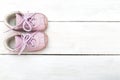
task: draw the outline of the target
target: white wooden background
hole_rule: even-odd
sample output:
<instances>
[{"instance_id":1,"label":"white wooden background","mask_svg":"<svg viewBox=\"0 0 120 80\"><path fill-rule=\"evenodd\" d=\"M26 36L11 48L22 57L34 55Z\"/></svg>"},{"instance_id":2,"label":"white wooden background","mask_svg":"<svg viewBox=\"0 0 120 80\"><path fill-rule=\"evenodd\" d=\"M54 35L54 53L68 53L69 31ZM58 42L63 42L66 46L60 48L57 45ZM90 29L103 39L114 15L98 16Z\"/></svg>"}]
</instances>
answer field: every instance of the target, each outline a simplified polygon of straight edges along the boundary
<instances>
[{"instance_id":1,"label":"white wooden background","mask_svg":"<svg viewBox=\"0 0 120 80\"><path fill-rule=\"evenodd\" d=\"M113 80L120 80L120 74L119 70L120 64L120 56L116 54L120 54L120 1L118 0L51 0L53 1L47 0L0 0L0 27L1 25L0 34L0 41L1 39L0 48L0 80L89 80L108 80L106 79ZM4 47L3 42L6 35L5 33L2 33L7 30L7 28L4 24L4 16L13 11L19 11L17 10L24 12L41 12L45 14L50 22L49 23L48 29L46 31L49 37L49 42L48 46L45 50L35 53L36 54L49 54L47 55L23 55L19 56L15 55L8 55L11 54ZM90 54L88 55L63 55L65 54ZM51 54L64 54L62 55L49 55ZM86 21L88 22L83 22ZM31 54L33 53L28 53ZM103 55L106 54L108 55Z\"/></svg>"}]
</instances>

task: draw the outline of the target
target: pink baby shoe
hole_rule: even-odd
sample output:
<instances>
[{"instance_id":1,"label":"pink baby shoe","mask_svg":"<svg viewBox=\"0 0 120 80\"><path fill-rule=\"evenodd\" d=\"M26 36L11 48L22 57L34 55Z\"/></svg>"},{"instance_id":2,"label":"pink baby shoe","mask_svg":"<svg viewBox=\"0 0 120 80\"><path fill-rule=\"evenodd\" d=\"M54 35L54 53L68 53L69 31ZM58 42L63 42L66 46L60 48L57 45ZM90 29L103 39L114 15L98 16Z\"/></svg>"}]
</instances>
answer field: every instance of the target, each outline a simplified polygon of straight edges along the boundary
<instances>
[{"instance_id":1,"label":"pink baby shoe","mask_svg":"<svg viewBox=\"0 0 120 80\"><path fill-rule=\"evenodd\" d=\"M48 38L46 34L42 32L33 32L31 33L17 33L9 37L5 40L5 47L9 50L15 52L17 52L19 55L23 52L33 52L41 50L45 48L48 42ZM14 45L9 45L12 44Z\"/></svg>"},{"instance_id":2,"label":"pink baby shoe","mask_svg":"<svg viewBox=\"0 0 120 80\"><path fill-rule=\"evenodd\" d=\"M43 31L47 28L48 22L48 21L45 15L44 15L40 13L27 13L16 12L12 13L7 16L6 17L4 23L5 21L5 23L10 29L18 31L23 31L27 32L34 31Z\"/></svg>"}]
</instances>

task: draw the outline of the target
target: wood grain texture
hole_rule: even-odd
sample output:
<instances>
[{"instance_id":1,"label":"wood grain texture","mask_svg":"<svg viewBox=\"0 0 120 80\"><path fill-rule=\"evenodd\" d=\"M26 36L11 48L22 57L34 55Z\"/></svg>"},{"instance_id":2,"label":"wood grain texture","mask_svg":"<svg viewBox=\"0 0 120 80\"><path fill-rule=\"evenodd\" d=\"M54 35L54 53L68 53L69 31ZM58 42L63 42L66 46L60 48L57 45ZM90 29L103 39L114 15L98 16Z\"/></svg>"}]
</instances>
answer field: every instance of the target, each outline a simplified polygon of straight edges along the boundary
<instances>
[{"instance_id":1,"label":"wood grain texture","mask_svg":"<svg viewBox=\"0 0 120 80\"><path fill-rule=\"evenodd\" d=\"M113 56L99 56L99 54L120 54L120 22L116 22L117 21L120 21L120 0L51 0L53 1L47 0L0 0L0 11L1 9L0 18L0 28L1 26L0 33L0 80L120 80L119 74L120 74L119 68L120 64L120 56L115 55ZM46 32L48 34L49 38L49 43L46 49L42 51L34 53L23 53L26 54L97 54L93 56L87 56L73 55L69 56L65 55L58 55L54 56L50 55L23 55L19 56L15 55L1 55L4 54L14 54L10 52L3 46L5 37L10 35L11 32L5 33L3 32L9 29L3 24L4 17L12 11L33 12L40 12L45 14L50 22L48 28ZM79 21L88 21L86 22L82 22L82 23ZM116 21L111 23L111 22L108 21ZM54 22L56 21L61 21L59 22ZM66 21L68 22L63 22ZM97 23L95 22L98 21ZM88 23L91 22L93 23Z\"/></svg>"},{"instance_id":2,"label":"wood grain texture","mask_svg":"<svg viewBox=\"0 0 120 80\"><path fill-rule=\"evenodd\" d=\"M120 63L120 56L113 56L115 57L109 56L110 57L104 56L67 56L0 56L0 79L3 80L39 80L37 79L46 80L83 80L109 80L118 80L120 79L119 75L120 73L119 69Z\"/></svg>"},{"instance_id":3,"label":"wood grain texture","mask_svg":"<svg viewBox=\"0 0 120 80\"><path fill-rule=\"evenodd\" d=\"M49 42L47 48L42 51L33 53L23 53L26 54L119 54L120 52L120 26L119 28L120 23L76 23L78 22L70 23L56 23L53 22L49 23L48 29L46 30L46 34L47 32L49 38ZM1 35L0 40L3 42L6 34L8 37L10 35L9 32L7 34L2 32L8 29L6 27L3 23L0 23L1 27L0 32ZM7 54L9 53L7 49L6 50L3 44L4 43L0 43L0 49L1 53L0 54Z\"/></svg>"},{"instance_id":4,"label":"wood grain texture","mask_svg":"<svg viewBox=\"0 0 120 80\"><path fill-rule=\"evenodd\" d=\"M10 12L15 11L19 11L17 10L24 12L28 12L26 11L33 12L41 12L45 14L48 18L48 20L53 21L67 21L76 20L74 21L81 20L116 20L120 20L120 9L119 11L120 5L120 0L51 0L53 1L47 0L29 0L31 1L25 0L4 0L0 1L0 11L1 9L0 17L0 21L3 21L4 17L5 16Z\"/></svg>"}]
</instances>

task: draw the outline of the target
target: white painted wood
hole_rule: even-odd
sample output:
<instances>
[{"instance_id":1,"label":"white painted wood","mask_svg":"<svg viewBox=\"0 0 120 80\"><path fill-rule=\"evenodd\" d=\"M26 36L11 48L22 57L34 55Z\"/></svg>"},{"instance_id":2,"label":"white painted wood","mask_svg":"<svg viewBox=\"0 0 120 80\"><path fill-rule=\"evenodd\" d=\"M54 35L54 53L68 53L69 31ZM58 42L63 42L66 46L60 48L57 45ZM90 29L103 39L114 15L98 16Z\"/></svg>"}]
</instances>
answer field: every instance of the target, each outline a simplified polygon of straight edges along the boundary
<instances>
[{"instance_id":1,"label":"white painted wood","mask_svg":"<svg viewBox=\"0 0 120 80\"><path fill-rule=\"evenodd\" d=\"M4 20L3 19L6 14L9 14L9 12L19 10L25 12L29 11L32 12L41 12L45 14L48 18L48 20L53 20L51 21L60 20L60 21L67 20L65 21L74 20L120 20L120 0L51 0L53 1L47 0L23 0L0 0L0 9L1 11L0 16L0 20Z\"/></svg>"},{"instance_id":2,"label":"white painted wood","mask_svg":"<svg viewBox=\"0 0 120 80\"><path fill-rule=\"evenodd\" d=\"M13 55L15 56L5 55L6 56L0 55L0 80L55 80L120 80L119 74L120 74L119 68L120 64L120 56L65 56L49 56L31 55L33 56L27 55L28 56L22 55L21 56ZM49 26L46 32L48 34L49 38L49 43L46 49L42 51L33 54L118 54L120 53L120 23L80 23L74 22L76 23L49 23ZM81 20L88 21L94 20L105 21L115 21L120 20L120 1L118 0L51 0L53 1L47 0L0 0L0 11L1 9L0 17L0 21L3 21L5 16L10 12L14 11L31 12L41 12L45 14L48 18L49 21L83 21ZM0 31L0 54L14 54L9 52L4 46L3 44L4 38L11 32L7 33L2 33L7 30L8 30L6 26L1 22L0 23L1 28ZM31 54L33 53L23 53L26 54Z\"/></svg>"},{"instance_id":3,"label":"white painted wood","mask_svg":"<svg viewBox=\"0 0 120 80\"><path fill-rule=\"evenodd\" d=\"M104 56L0 56L0 79L3 80L40 80L119 80L120 78L120 73L119 69L120 65L120 56L113 56L115 57L109 56L110 57Z\"/></svg>"},{"instance_id":4,"label":"white painted wood","mask_svg":"<svg viewBox=\"0 0 120 80\"><path fill-rule=\"evenodd\" d=\"M53 22L49 23L48 29L46 31L47 35L48 33L49 40L47 48L42 51L33 53L24 53L27 54L119 54L120 52L120 23L76 23L78 22L72 23L51 23ZM1 38L0 36L0 41L3 42L6 33L4 33L2 32L6 30L6 26L2 23L0 23L1 27L0 32ZM0 43L0 49L1 53L0 54L7 54L9 53L7 49L5 49L3 43ZM9 32L7 33L8 35L9 33Z\"/></svg>"}]
</instances>

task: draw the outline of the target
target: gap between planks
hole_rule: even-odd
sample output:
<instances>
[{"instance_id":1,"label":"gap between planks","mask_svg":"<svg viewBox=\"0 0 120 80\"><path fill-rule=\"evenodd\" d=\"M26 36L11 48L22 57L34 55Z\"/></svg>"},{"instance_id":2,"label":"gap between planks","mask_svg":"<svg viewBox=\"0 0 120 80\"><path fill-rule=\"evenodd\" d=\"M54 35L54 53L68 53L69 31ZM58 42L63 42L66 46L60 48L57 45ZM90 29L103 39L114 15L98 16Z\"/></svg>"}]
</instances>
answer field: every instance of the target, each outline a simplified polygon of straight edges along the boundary
<instances>
[{"instance_id":1,"label":"gap between planks","mask_svg":"<svg viewBox=\"0 0 120 80\"><path fill-rule=\"evenodd\" d=\"M120 21L110 21L112 20L108 21L103 21L91 20L87 21L89 20L83 20L79 21L47 21L50 22L91 22L100 23L98 22L103 23L117 23L118 22L119 24ZM0 22L4 22L5 21L0 21Z\"/></svg>"},{"instance_id":2,"label":"gap between planks","mask_svg":"<svg viewBox=\"0 0 120 80\"><path fill-rule=\"evenodd\" d=\"M120 56L120 54L21 54L20 56L35 55L44 56ZM3 56L8 55L18 55L16 54L0 54L1 55L5 55Z\"/></svg>"}]
</instances>

